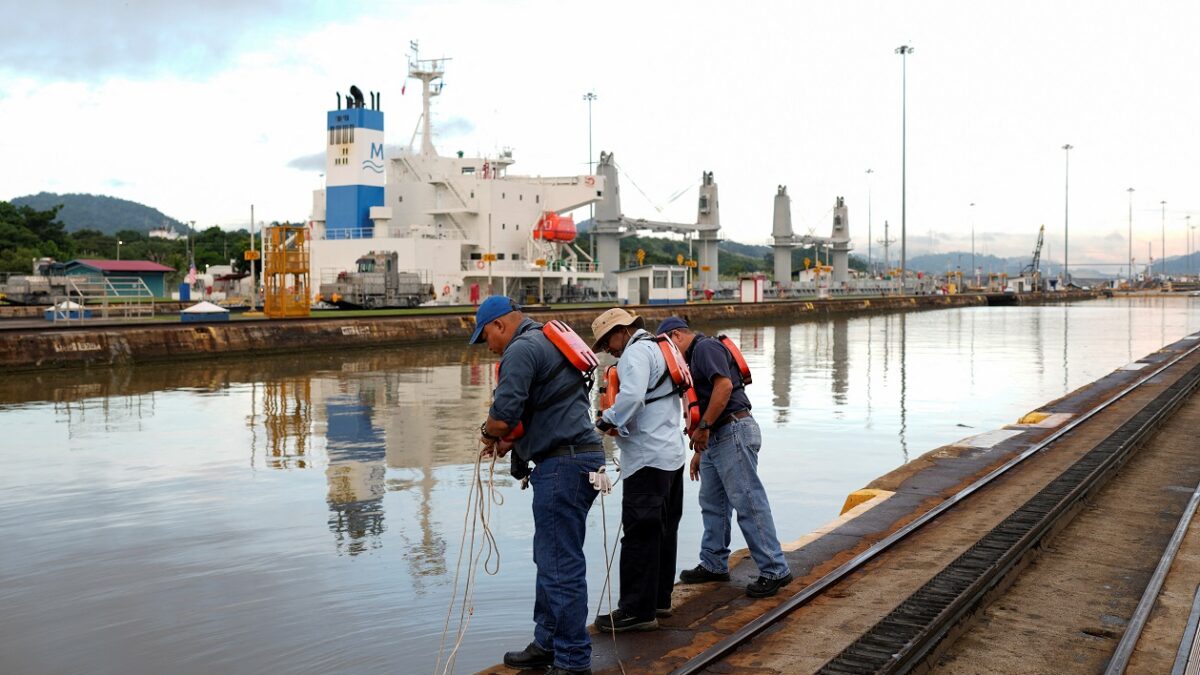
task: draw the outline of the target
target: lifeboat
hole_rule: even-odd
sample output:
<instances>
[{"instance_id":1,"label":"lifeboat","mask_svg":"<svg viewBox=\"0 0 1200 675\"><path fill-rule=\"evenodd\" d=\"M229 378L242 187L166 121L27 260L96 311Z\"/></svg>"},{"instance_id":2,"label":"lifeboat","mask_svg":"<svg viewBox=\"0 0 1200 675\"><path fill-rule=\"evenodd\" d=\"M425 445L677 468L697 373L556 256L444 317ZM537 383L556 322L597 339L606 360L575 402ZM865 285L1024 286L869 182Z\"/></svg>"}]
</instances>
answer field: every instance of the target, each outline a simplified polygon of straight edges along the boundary
<instances>
[{"instance_id":1,"label":"lifeboat","mask_svg":"<svg viewBox=\"0 0 1200 675\"><path fill-rule=\"evenodd\" d=\"M573 218L569 216L561 216L554 212L545 212L539 219L533 231L533 238L547 241L569 243L576 239L576 228Z\"/></svg>"}]
</instances>

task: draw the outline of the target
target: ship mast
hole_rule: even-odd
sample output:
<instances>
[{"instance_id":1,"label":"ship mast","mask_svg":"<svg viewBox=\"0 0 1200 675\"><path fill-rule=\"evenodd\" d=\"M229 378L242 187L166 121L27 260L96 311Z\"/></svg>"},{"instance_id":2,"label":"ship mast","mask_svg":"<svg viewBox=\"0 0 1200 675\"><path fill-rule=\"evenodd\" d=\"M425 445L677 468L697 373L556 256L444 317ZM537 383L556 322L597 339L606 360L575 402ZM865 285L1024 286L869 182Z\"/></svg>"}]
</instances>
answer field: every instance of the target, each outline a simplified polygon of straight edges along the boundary
<instances>
[{"instance_id":1,"label":"ship mast","mask_svg":"<svg viewBox=\"0 0 1200 675\"><path fill-rule=\"evenodd\" d=\"M411 51L409 62L409 77L420 80L422 84L422 136L421 155L428 157L437 155L432 139L432 130L430 104L433 96L439 95L443 86L444 65L448 58L420 60L418 54L418 43L414 41L410 43Z\"/></svg>"}]
</instances>

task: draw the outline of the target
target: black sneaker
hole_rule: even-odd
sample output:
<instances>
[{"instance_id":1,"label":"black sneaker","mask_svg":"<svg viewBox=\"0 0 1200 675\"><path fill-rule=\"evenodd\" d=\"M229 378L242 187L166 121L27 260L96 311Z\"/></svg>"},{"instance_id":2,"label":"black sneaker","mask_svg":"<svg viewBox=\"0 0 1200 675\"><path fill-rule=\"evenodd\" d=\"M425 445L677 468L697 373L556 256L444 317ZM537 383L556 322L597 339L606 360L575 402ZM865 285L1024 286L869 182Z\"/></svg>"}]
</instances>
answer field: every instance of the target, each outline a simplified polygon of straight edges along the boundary
<instances>
[{"instance_id":1,"label":"black sneaker","mask_svg":"<svg viewBox=\"0 0 1200 675\"><path fill-rule=\"evenodd\" d=\"M648 631L657 630L659 626L655 616L648 619L636 617L618 608L608 615L597 616L594 625L598 631L616 633L630 631Z\"/></svg>"},{"instance_id":2,"label":"black sneaker","mask_svg":"<svg viewBox=\"0 0 1200 675\"><path fill-rule=\"evenodd\" d=\"M746 590L748 597L759 598L769 597L774 595L784 586L785 586L793 580L793 575L789 572L782 577L777 579L771 579L760 575L756 580L748 585Z\"/></svg>"},{"instance_id":3,"label":"black sneaker","mask_svg":"<svg viewBox=\"0 0 1200 675\"><path fill-rule=\"evenodd\" d=\"M730 581L730 576L728 572L722 573L713 572L709 570L701 565L697 565L694 569L684 570L680 573L680 581L685 584L693 584L717 581Z\"/></svg>"},{"instance_id":4,"label":"black sneaker","mask_svg":"<svg viewBox=\"0 0 1200 675\"><path fill-rule=\"evenodd\" d=\"M505 652L502 663L512 668L524 670L544 669L553 665L554 652L541 649L535 642L531 642L523 651Z\"/></svg>"},{"instance_id":5,"label":"black sneaker","mask_svg":"<svg viewBox=\"0 0 1200 675\"><path fill-rule=\"evenodd\" d=\"M555 666L553 666L546 671L546 675L592 675L592 670L590 669L570 670Z\"/></svg>"},{"instance_id":6,"label":"black sneaker","mask_svg":"<svg viewBox=\"0 0 1200 675\"><path fill-rule=\"evenodd\" d=\"M656 618L668 618L673 616L673 610L670 606L665 608L656 608Z\"/></svg>"}]
</instances>

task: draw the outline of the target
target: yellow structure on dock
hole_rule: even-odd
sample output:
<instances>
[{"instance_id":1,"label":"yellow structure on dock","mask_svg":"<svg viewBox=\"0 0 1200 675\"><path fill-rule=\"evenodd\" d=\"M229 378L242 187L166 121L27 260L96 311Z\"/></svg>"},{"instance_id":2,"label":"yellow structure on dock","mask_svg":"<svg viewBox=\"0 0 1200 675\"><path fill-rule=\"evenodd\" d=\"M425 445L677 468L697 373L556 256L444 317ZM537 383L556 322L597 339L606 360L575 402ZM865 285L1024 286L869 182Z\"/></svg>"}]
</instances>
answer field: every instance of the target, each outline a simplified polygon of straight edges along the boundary
<instances>
[{"instance_id":1,"label":"yellow structure on dock","mask_svg":"<svg viewBox=\"0 0 1200 675\"><path fill-rule=\"evenodd\" d=\"M309 272L309 254L308 243L309 233L306 226L286 224L266 227L264 234L264 312L269 319L309 317L311 305L311 294Z\"/></svg>"}]
</instances>

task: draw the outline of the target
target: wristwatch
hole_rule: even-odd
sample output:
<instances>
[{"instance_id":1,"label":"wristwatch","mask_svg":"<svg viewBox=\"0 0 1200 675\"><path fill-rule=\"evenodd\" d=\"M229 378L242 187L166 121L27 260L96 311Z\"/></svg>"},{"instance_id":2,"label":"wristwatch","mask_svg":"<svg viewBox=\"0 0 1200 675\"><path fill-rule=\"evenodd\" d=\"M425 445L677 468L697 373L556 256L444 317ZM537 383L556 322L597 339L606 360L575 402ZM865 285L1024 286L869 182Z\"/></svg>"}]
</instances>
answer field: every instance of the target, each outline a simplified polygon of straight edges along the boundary
<instances>
[{"instance_id":1,"label":"wristwatch","mask_svg":"<svg viewBox=\"0 0 1200 675\"><path fill-rule=\"evenodd\" d=\"M706 420L702 420L698 427L699 430L710 430L711 426Z\"/></svg>"}]
</instances>

